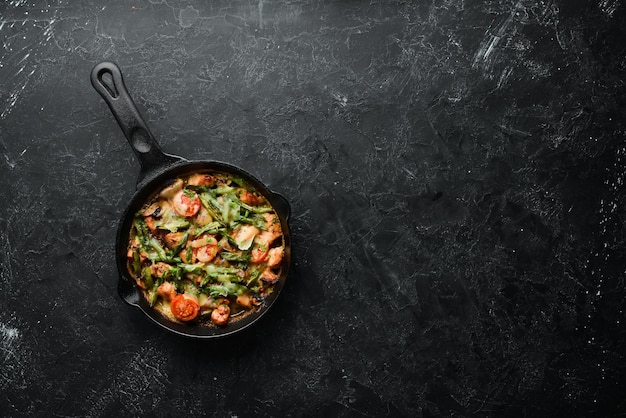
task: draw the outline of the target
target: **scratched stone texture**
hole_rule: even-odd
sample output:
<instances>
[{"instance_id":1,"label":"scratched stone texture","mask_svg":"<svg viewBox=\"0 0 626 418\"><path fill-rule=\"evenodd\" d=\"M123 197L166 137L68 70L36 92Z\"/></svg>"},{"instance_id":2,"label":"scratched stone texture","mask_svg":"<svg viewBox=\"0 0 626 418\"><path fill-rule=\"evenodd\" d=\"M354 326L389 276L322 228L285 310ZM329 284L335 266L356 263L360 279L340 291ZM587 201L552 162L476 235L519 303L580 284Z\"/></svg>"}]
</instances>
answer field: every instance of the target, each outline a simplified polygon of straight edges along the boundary
<instances>
[{"instance_id":1,"label":"scratched stone texture","mask_svg":"<svg viewBox=\"0 0 626 418\"><path fill-rule=\"evenodd\" d=\"M264 416L425 417L448 416L623 416L626 412L625 256L626 88L626 2L619 0L242 1L158 0L6 0L0 6L0 415L5 416ZM248 332L223 340L206 342L184 339L164 332L118 296L114 249L117 224L135 189L139 165L110 112L88 81L92 66L105 59L119 63L132 96L164 150L191 159L226 161L246 169L290 201L293 263L285 289L267 315Z\"/></svg>"}]
</instances>

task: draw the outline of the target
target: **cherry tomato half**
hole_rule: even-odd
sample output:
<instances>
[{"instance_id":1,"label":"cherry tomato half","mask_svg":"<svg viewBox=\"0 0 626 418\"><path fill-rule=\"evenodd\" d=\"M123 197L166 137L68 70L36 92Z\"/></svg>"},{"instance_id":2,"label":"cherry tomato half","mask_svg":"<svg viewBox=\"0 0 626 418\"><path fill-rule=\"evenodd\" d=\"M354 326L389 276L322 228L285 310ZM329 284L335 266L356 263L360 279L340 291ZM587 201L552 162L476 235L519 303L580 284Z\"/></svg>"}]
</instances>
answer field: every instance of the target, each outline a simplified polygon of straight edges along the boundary
<instances>
[{"instance_id":1,"label":"cherry tomato half","mask_svg":"<svg viewBox=\"0 0 626 418\"><path fill-rule=\"evenodd\" d=\"M170 303L170 308L173 315L178 319L182 321L191 321L197 317L200 309L198 302L182 294L179 294L172 299Z\"/></svg>"}]
</instances>

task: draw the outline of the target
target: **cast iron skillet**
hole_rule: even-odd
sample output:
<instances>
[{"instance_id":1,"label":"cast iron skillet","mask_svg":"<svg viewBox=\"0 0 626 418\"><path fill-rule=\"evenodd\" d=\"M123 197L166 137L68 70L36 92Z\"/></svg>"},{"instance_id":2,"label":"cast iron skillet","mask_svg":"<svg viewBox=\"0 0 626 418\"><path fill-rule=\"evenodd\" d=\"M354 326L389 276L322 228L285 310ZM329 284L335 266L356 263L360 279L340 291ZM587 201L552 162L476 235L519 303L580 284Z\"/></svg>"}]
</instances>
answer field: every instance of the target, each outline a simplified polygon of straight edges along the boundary
<instances>
[{"instance_id":1,"label":"cast iron skillet","mask_svg":"<svg viewBox=\"0 0 626 418\"><path fill-rule=\"evenodd\" d=\"M124 213L118 227L116 242L116 256L119 273L118 291L121 297L129 304L137 307L158 325L177 334L202 339L226 336L247 328L263 316L275 301L284 285L290 264L291 248L288 221L290 210L289 202L280 195L271 191L255 177L240 168L226 163L214 161L189 161L181 157L164 153L156 141L137 109L125 86L120 69L115 63L103 62L96 65L91 72L91 82L96 91L102 96L112 112L139 161L141 166L136 191ZM183 324L172 322L150 307L128 271L126 256L129 236L134 215L151 195L179 176L184 176L199 171L218 171L242 178L266 198L275 209L280 220L284 242L284 258L278 281L274 286L274 291L257 310L238 320L232 321L225 327L211 327L194 324Z\"/></svg>"}]
</instances>

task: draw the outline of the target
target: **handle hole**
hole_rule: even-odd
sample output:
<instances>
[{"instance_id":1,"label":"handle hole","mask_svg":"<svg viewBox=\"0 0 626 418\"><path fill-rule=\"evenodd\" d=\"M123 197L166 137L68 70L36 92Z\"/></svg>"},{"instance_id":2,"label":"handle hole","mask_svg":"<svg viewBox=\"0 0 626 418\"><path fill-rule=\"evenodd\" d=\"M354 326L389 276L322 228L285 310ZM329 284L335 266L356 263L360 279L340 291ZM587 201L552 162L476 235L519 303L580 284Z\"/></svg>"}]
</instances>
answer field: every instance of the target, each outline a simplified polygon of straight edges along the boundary
<instances>
[{"instance_id":1,"label":"handle hole","mask_svg":"<svg viewBox=\"0 0 626 418\"><path fill-rule=\"evenodd\" d=\"M113 80L113 76L111 72L105 69L104 69L99 73L98 79L108 92L113 98L118 98L119 94L117 89Z\"/></svg>"}]
</instances>

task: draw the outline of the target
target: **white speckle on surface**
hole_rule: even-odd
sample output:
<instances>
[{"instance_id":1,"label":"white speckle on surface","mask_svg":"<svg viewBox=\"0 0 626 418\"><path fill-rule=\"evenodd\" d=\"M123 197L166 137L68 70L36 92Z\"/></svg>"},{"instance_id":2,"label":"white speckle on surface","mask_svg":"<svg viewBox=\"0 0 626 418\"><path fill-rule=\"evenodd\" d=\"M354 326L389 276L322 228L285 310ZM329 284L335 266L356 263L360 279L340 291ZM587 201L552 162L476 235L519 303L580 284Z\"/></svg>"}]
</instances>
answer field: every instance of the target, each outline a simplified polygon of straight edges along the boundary
<instances>
[{"instance_id":1,"label":"white speckle on surface","mask_svg":"<svg viewBox=\"0 0 626 418\"><path fill-rule=\"evenodd\" d=\"M7 105L0 115L0 118L3 119L9 114L15 105L21 93L23 92L27 85L29 80L27 77L23 82L14 89L9 95L9 100ZM28 75L30 76L34 73L35 69ZM23 69L18 72L18 75Z\"/></svg>"},{"instance_id":2,"label":"white speckle on surface","mask_svg":"<svg viewBox=\"0 0 626 418\"><path fill-rule=\"evenodd\" d=\"M348 98L340 93L334 92L331 94L336 101L338 105L342 107L346 107L348 102Z\"/></svg>"},{"instance_id":3,"label":"white speckle on surface","mask_svg":"<svg viewBox=\"0 0 626 418\"><path fill-rule=\"evenodd\" d=\"M605 15L609 17L613 17L614 14L620 5L620 0L601 0L599 4L599 7Z\"/></svg>"},{"instance_id":4,"label":"white speckle on surface","mask_svg":"<svg viewBox=\"0 0 626 418\"><path fill-rule=\"evenodd\" d=\"M505 85L507 80L511 74L514 68L510 67L506 67L502 72L502 73L498 81L496 88L499 89L504 85Z\"/></svg>"},{"instance_id":5,"label":"white speckle on surface","mask_svg":"<svg viewBox=\"0 0 626 418\"><path fill-rule=\"evenodd\" d=\"M191 6L187 6L187 8L183 9L179 12L179 23L181 27L185 28L190 27L198 20L199 16L199 11Z\"/></svg>"},{"instance_id":6,"label":"white speckle on surface","mask_svg":"<svg viewBox=\"0 0 626 418\"><path fill-rule=\"evenodd\" d=\"M19 337L19 332L16 328L10 327L4 324L0 324L1 345L4 350L8 347L12 346L13 342Z\"/></svg>"},{"instance_id":7,"label":"white speckle on surface","mask_svg":"<svg viewBox=\"0 0 626 418\"><path fill-rule=\"evenodd\" d=\"M472 65L475 68L481 69L485 75L491 77L491 71L495 63L499 50L499 45L501 40L506 37L512 26L518 9L516 6L504 21L496 27L495 31L491 33L488 31L479 48L474 57Z\"/></svg>"},{"instance_id":8,"label":"white speckle on surface","mask_svg":"<svg viewBox=\"0 0 626 418\"><path fill-rule=\"evenodd\" d=\"M409 178L413 179L417 178L416 177L415 173L411 171L405 167L403 169L407 174Z\"/></svg>"},{"instance_id":9,"label":"white speckle on surface","mask_svg":"<svg viewBox=\"0 0 626 418\"><path fill-rule=\"evenodd\" d=\"M11 243L7 234L2 234L0 237L0 260L5 268L0 269L0 281L4 289L10 289L11 283L13 280L13 273L11 265L12 253ZM8 156L5 153L5 158L10 167L13 168L16 163L11 163Z\"/></svg>"},{"instance_id":10,"label":"white speckle on surface","mask_svg":"<svg viewBox=\"0 0 626 418\"><path fill-rule=\"evenodd\" d=\"M22 342L22 334L17 327L5 322L0 322L0 389L4 389L9 387L16 388L23 388L27 386L25 375L28 356L23 347Z\"/></svg>"}]
</instances>

